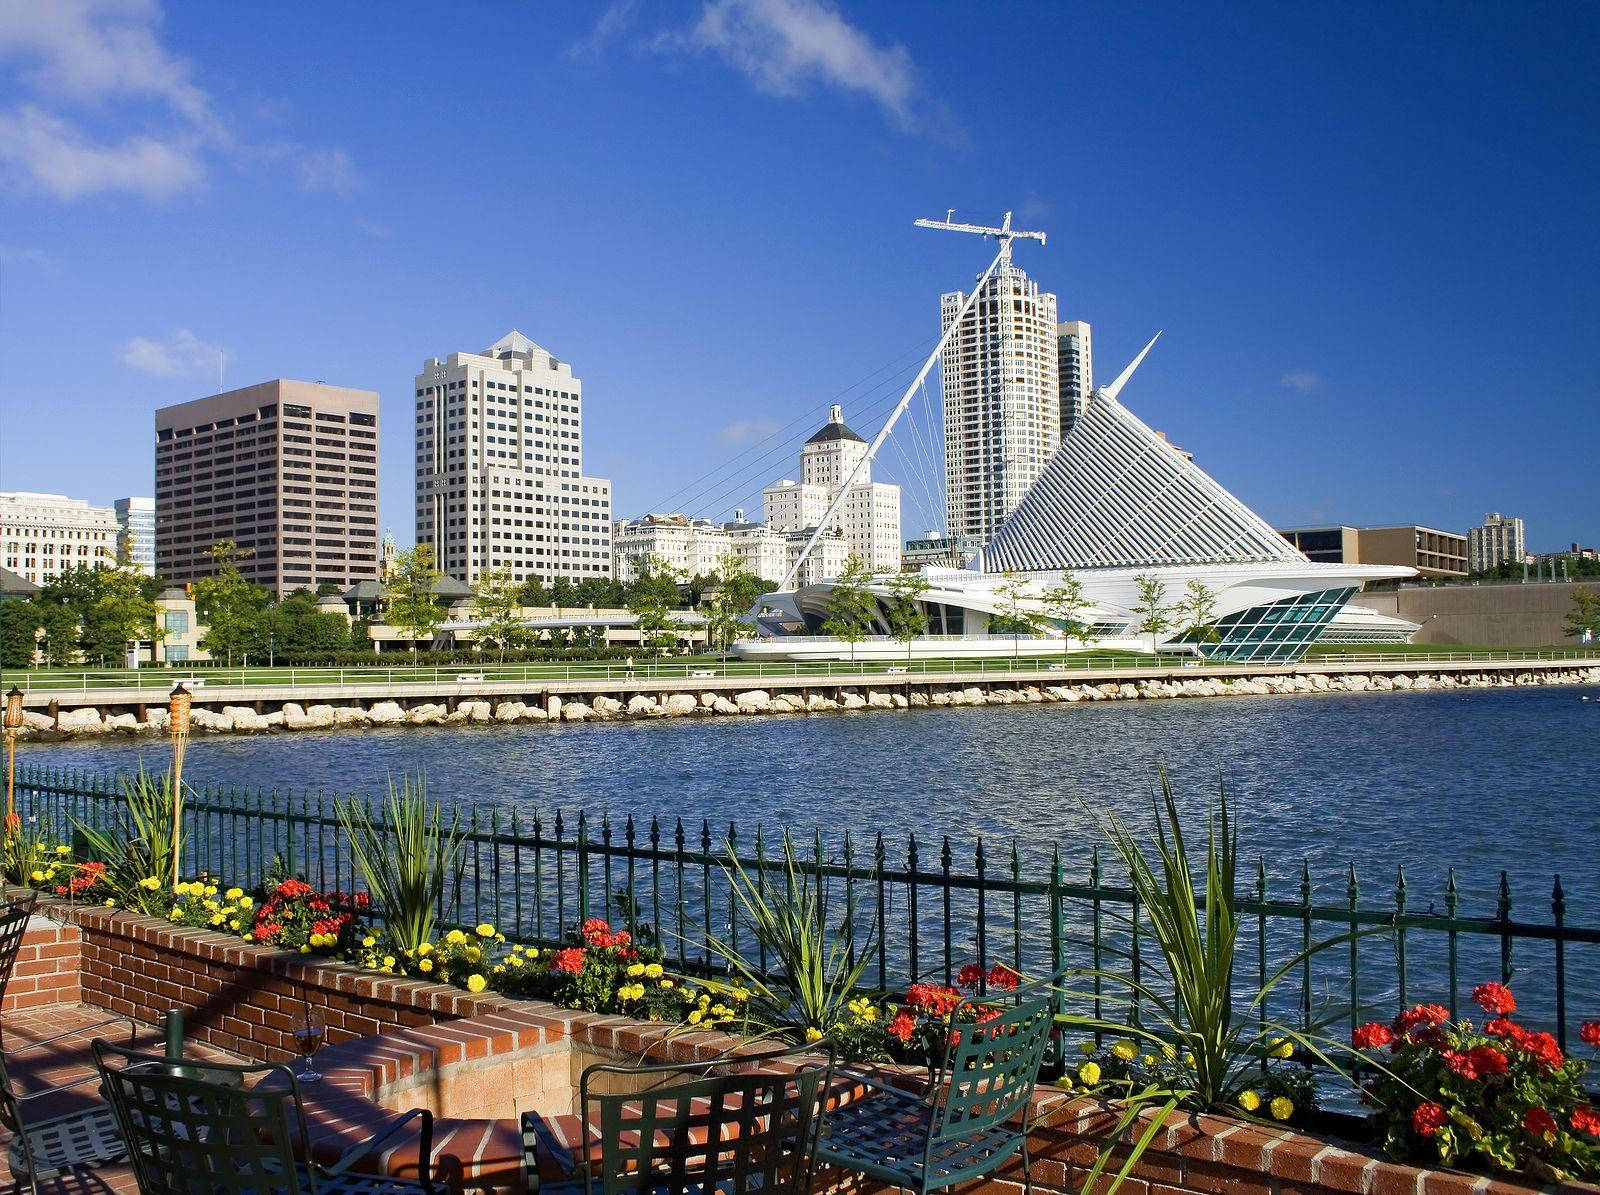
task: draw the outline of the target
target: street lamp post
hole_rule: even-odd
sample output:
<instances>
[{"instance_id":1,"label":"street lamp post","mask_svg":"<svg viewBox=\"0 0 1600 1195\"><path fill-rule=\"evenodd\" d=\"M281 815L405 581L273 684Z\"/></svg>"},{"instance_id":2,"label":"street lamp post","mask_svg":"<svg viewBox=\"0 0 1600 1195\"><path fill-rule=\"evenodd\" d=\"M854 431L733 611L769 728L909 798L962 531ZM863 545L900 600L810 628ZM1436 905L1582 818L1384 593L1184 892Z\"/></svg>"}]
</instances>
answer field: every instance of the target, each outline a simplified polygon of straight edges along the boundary
<instances>
[{"instance_id":1,"label":"street lamp post","mask_svg":"<svg viewBox=\"0 0 1600 1195\"><path fill-rule=\"evenodd\" d=\"M6 696L3 723L7 757L6 796L6 824L8 831L15 815L14 791L15 749L16 735L23 723L23 693L18 687L14 686Z\"/></svg>"},{"instance_id":2,"label":"street lamp post","mask_svg":"<svg viewBox=\"0 0 1600 1195\"><path fill-rule=\"evenodd\" d=\"M174 890L178 882L181 825L183 805L182 770L189 731L192 694L179 682L168 696L169 725L173 754L172 822L170 844L172 855L172 871L171 882Z\"/></svg>"}]
</instances>

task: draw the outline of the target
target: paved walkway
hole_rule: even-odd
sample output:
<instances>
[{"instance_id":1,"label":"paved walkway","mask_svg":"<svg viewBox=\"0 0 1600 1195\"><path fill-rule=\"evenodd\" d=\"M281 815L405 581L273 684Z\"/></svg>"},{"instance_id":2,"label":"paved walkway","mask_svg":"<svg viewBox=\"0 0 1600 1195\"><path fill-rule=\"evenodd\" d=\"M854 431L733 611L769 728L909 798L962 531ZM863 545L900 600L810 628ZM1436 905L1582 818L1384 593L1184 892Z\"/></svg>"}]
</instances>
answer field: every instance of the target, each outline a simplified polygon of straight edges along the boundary
<instances>
[{"instance_id":1,"label":"paved walkway","mask_svg":"<svg viewBox=\"0 0 1600 1195\"><path fill-rule=\"evenodd\" d=\"M129 1042L129 1029L126 1021L103 1025L108 1013L81 1005L64 1005L9 1013L0 1022L7 1067L18 1090L24 1093L71 1082L94 1073L94 1061L90 1043L96 1036L121 1045ZM42 1195L133 1195L137 1190L133 1175L127 1167L114 1167L41 1184ZM26 1114L30 1120L45 1118L101 1102L97 1083L92 1082L35 1102ZM191 1043L185 1049L193 1057L229 1062L244 1061L203 1044ZM160 1052L163 1042L159 1031L141 1026L134 1040L136 1047ZM12 1190L13 1177L4 1152L10 1143L9 1134L0 1148L0 1190ZM27 1044L76 1029L81 1031L59 1042L34 1050L27 1050Z\"/></svg>"}]
</instances>

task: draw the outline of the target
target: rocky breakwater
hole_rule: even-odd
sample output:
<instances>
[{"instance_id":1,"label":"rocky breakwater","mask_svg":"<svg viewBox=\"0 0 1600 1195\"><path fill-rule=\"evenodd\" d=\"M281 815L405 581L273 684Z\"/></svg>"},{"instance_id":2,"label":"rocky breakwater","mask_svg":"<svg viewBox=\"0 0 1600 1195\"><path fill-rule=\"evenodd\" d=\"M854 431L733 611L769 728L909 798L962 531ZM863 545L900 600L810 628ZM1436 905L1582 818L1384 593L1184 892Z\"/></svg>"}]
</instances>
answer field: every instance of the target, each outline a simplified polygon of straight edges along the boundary
<instances>
[{"instance_id":1,"label":"rocky breakwater","mask_svg":"<svg viewBox=\"0 0 1600 1195\"><path fill-rule=\"evenodd\" d=\"M787 689L766 689L554 696L537 701L479 698L454 701L286 703L268 713L244 705L195 706L191 722L196 733L285 733L367 727L610 721L703 716L743 716L940 707L1278 695L1475 689L1523 686L1600 684L1600 665L1519 670L1379 672L1298 672L1270 675L1132 679L1094 683L1003 681L962 687L918 677L883 686L790 684ZM27 709L19 737L49 739L166 733L169 724L166 709L152 705L142 719L135 714L84 707L65 709L55 716Z\"/></svg>"}]
</instances>

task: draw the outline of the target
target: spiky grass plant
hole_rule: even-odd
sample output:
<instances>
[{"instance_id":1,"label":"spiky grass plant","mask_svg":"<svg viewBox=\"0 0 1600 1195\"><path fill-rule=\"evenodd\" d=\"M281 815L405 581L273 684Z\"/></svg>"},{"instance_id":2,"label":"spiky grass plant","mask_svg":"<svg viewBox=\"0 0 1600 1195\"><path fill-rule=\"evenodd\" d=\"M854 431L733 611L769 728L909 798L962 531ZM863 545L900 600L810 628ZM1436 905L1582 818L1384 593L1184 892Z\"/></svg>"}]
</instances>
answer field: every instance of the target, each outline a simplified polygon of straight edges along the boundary
<instances>
[{"instance_id":1,"label":"spiky grass plant","mask_svg":"<svg viewBox=\"0 0 1600 1195\"><path fill-rule=\"evenodd\" d=\"M741 917L768 959L766 972L746 950L719 936L707 936L708 945L751 994L747 1009L748 1018L764 1032L808 1042L825 1035L844 1018L876 947L879 928L874 920L860 938L856 934L854 901L848 903L838 921L831 918L828 880L797 861L791 841L785 834L783 859L775 877L762 868L751 874L730 847L722 869L730 891L734 917Z\"/></svg>"},{"instance_id":2,"label":"spiky grass plant","mask_svg":"<svg viewBox=\"0 0 1600 1195\"><path fill-rule=\"evenodd\" d=\"M89 856L107 864L106 879L115 900L149 915L164 915L173 901L172 883L187 835L183 817L183 787L170 770L159 778L149 774L141 764L135 775L121 779L123 800L113 827L99 828L77 819L74 824L87 846Z\"/></svg>"},{"instance_id":3,"label":"spiky grass plant","mask_svg":"<svg viewBox=\"0 0 1600 1195\"><path fill-rule=\"evenodd\" d=\"M428 800L424 778L418 778L403 777L398 788L391 777L381 817L376 821L366 803L355 799L336 802L336 812L375 911L384 917L391 945L401 951L415 951L433 941L439 914L447 899L458 899L463 868L465 839L457 810L446 821L439 806Z\"/></svg>"}]
</instances>

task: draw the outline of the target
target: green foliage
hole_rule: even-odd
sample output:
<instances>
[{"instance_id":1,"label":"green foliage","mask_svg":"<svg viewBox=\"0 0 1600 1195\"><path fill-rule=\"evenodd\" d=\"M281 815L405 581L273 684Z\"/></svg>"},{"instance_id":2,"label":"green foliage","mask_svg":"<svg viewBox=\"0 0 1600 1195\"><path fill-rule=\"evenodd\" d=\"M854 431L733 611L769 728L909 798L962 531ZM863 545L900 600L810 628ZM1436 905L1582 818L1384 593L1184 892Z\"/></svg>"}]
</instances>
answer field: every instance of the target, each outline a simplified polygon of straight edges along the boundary
<instances>
[{"instance_id":1,"label":"green foliage","mask_svg":"<svg viewBox=\"0 0 1600 1195\"><path fill-rule=\"evenodd\" d=\"M173 903L173 879L187 834L183 820L184 786L176 786L170 770L158 780L141 766L135 776L122 778L123 804L112 827L100 828L75 819L75 827L88 846L90 856L106 864L106 882L114 900L148 915L166 915Z\"/></svg>"},{"instance_id":2,"label":"green foliage","mask_svg":"<svg viewBox=\"0 0 1600 1195\"><path fill-rule=\"evenodd\" d=\"M990 635L1030 636L1038 634L1045 626L1045 616L1035 603L1029 582L1015 573L1007 572L995 592L1001 608L989 616L987 625ZM1020 654L1020 638L1013 643L1014 656Z\"/></svg>"},{"instance_id":3,"label":"green foliage","mask_svg":"<svg viewBox=\"0 0 1600 1195\"><path fill-rule=\"evenodd\" d=\"M1139 597L1131 610L1138 618L1136 625L1138 632L1151 635L1151 646L1154 651L1157 636L1173 626L1172 611L1166 604L1167 589L1164 581L1152 574L1142 574L1134 578Z\"/></svg>"},{"instance_id":4,"label":"green foliage","mask_svg":"<svg viewBox=\"0 0 1600 1195\"><path fill-rule=\"evenodd\" d=\"M36 886L43 881L34 879L35 874L43 877L58 856L55 846L44 839L35 820L23 821L19 816L5 826L0 841L0 876L8 883L26 887Z\"/></svg>"},{"instance_id":5,"label":"green foliage","mask_svg":"<svg viewBox=\"0 0 1600 1195\"><path fill-rule=\"evenodd\" d=\"M821 626L821 633L849 642L853 660L855 644L866 638L879 614L879 600L868 588L873 576L859 555L852 553L847 558L845 567L829 592L827 607L828 616Z\"/></svg>"},{"instance_id":6,"label":"green foliage","mask_svg":"<svg viewBox=\"0 0 1600 1195\"><path fill-rule=\"evenodd\" d=\"M1046 615L1057 622L1061 630L1064 653L1073 641L1082 642L1087 639L1091 625L1082 617L1089 603L1085 597L1082 582L1072 573L1064 573L1060 583L1045 589L1039 599Z\"/></svg>"},{"instance_id":7,"label":"green foliage","mask_svg":"<svg viewBox=\"0 0 1600 1195\"><path fill-rule=\"evenodd\" d=\"M525 646L535 635L516 613L521 605L522 584L512 581L509 569L483 570L475 584L474 617L483 621L484 625L479 634L479 645L496 647L502 659L507 650Z\"/></svg>"},{"instance_id":8,"label":"green foliage","mask_svg":"<svg viewBox=\"0 0 1600 1195\"><path fill-rule=\"evenodd\" d=\"M703 610L706 619L709 645L725 652L746 626L746 617L756 601L764 594L772 590L771 583L745 569L737 556L730 552L723 555L717 573L709 577L697 578L698 586L692 584L690 589L712 590Z\"/></svg>"},{"instance_id":9,"label":"green foliage","mask_svg":"<svg viewBox=\"0 0 1600 1195\"><path fill-rule=\"evenodd\" d=\"M425 543L397 554L394 573L387 585L386 622L410 634L413 639L429 639L444 617L433 590L443 575L435 567L433 548Z\"/></svg>"},{"instance_id":10,"label":"green foliage","mask_svg":"<svg viewBox=\"0 0 1600 1195\"><path fill-rule=\"evenodd\" d=\"M437 915L448 896L458 897L464 860L465 835L457 809L446 824L439 806L428 800L424 780L405 777L398 790L391 779L382 817L375 822L366 803L355 799L336 802L336 812L376 912L385 917L389 939L397 949L415 951L432 941Z\"/></svg>"},{"instance_id":11,"label":"green foliage","mask_svg":"<svg viewBox=\"0 0 1600 1195\"><path fill-rule=\"evenodd\" d=\"M928 633L928 619L922 601L930 586L920 572L900 572L889 580L890 597L885 607L891 637L907 645L908 656L911 641Z\"/></svg>"},{"instance_id":12,"label":"green foliage","mask_svg":"<svg viewBox=\"0 0 1600 1195\"><path fill-rule=\"evenodd\" d=\"M850 1017L850 1004L876 948L879 927L874 921L863 936L857 932L855 898L851 897L837 922L831 916L828 879L807 871L794 854L791 841L785 836L783 861L776 880L763 869L752 875L740 862L730 844L722 869L741 922L757 940L748 947L735 946L731 940L708 935L708 946L751 993L747 1016L759 1027L798 1040L816 1040ZM758 944L765 952L767 967L765 975L753 950Z\"/></svg>"},{"instance_id":13,"label":"green foliage","mask_svg":"<svg viewBox=\"0 0 1600 1195\"><path fill-rule=\"evenodd\" d=\"M37 604L32 599L0 601L0 667L9 670L22 670L32 666L38 646L37 637L43 621L43 616Z\"/></svg>"},{"instance_id":14,"label":"green foliage","mask_svg":"<svg viewBox=\"0 0 1600 1195\"><path fill-rule=\"evenodd\" d=\"M267 633L267 644L252 647L252 654L266 659L269 654L274 658L301 653L346 650L350 634L348 619L341 613L317 610L315 596L303 589L287 595L265 612L262 623Z\"/></svg>"},{"instance_id":15,"label":"green foliage","mask_svg":"<svg viewBox=\"0 0 1600 1195\"><path fill-rule=\"evenodd\" d=\"M1600 640L1600 592L1594 592L1585 587L1577 587L1572 593L1573 608L1565 620L1564 629L1567 634L1575 638L1591 641Z\"/></svg>"},{"instance_id":16,"label":"green foliage","mask_svg":"<svg viewBox=\"0 0 1600 1195\"><path fill-rule=\"evenodd\" d=\"M254 549L239 550L233 540L223 540L209 550L214 562L213 574L193 582L193 593L199 619L207 628L198 645L213 656L231 664L247 655L267 657L270 635L264 615L272 601L267 590L246 580L239 569L239 562L253 556Z\"/></svg>"},{"instance_id":17,"label":"green foliage","mask_svg":"<svg viewBox=\"0 0 1600 1195\"><path fill-rule=\"evenodd\" d=\"M1188 581L1184 594L1176 604L1176 613L1180 619L1183 633L1201 642L1210 643L1218 642L1221 636L1215 624L1218 592L1208 587L1199 578Z\"/></svg>"},{"instance_id":18,"label":"green foliage","mask_svg":"<svg viewBox=\"0 0 1600 1195\"><path fill-rule=\"evenodd\" d=\"M122 667L129 643L160 637L154 608L144 576L128 568L100 564L73 566L46 580L38 595L27 602L7 602L3 617L15 628L7 634L7 667L25 667L30 634L44 630L40 644L48 663L58 667L80 660L95 666Z\"/></svg>"},{"instance_id":19,"label":"green foliage","mask_svg":"<svg viewBox=\"0 0 1600 1195\"><path fill-rule=\"evenodd\" d=\"M670 571L662 561L652 556L640 556L632 561L636 577L627 587L626 607L635 617L642 651L653 654L663 654L676 648L680 640L671 612L678 599L677 587Z\"/></svg>"}]
</instances>

